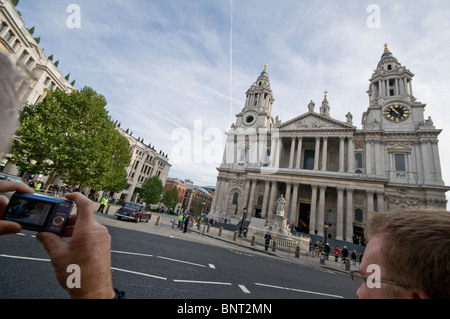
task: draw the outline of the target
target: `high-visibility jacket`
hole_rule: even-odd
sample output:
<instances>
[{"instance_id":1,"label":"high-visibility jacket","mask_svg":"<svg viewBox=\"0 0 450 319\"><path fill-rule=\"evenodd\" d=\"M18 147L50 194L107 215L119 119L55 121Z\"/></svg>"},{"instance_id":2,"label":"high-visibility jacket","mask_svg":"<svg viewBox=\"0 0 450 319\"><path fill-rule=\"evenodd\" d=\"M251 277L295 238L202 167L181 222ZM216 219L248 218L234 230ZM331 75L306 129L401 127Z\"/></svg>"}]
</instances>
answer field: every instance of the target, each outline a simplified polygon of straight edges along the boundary
<instances>
[{"instance_id":1,"label":"high-visibility jacket","mask_svg":"<svg viewBox=\"0 0 450 319\"><path fill-rule=\"evenodd\" d=\"M108 199L105 197L104 196L101 200L101 204L106 206L108 203Z\"/></svg>"}]
</instances>

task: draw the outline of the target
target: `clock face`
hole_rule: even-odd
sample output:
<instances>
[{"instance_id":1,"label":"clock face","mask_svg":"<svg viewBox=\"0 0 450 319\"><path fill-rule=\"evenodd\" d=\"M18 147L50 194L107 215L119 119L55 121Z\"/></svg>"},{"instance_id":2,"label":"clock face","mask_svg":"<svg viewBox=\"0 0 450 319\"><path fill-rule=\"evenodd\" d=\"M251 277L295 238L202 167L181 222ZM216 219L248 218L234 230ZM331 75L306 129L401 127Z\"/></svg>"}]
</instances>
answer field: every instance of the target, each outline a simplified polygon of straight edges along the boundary
<instances>
[{"instance_id":1,"label":"clock face","mask_svg":"<svg viewBox=\"0 0 450 319\"><path fill-rule=\"evenodd\" d=\"M406 106L402 105L394 104L396 105L391 105L387 107L386 108L383 113L386 118L391 121L397 123L406 119L409 117L410 111Z\"/></svg>"}]
</instances>

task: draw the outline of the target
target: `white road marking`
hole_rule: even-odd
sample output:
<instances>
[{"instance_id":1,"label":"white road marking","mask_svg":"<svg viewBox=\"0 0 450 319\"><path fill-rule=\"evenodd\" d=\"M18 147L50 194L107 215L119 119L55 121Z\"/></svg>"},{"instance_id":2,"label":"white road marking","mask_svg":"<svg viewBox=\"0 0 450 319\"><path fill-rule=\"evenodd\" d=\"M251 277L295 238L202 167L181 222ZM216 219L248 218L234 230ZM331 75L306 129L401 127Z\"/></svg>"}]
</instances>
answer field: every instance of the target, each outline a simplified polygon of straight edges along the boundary
<instances>
[{"instance_id":1,"label":"white road marking","mask_svg":"<svg viewBox=\"0 0 450 319\"><path fill-rule=\"evenodd\" d=\"M245 293L251 294L250 293L250 291L243 285L239 285L241 284L238 285L241 290Z\"/></svg>"},{"instance_id":2,"label":"white road marking","mask_svg":"<svg viewBox=\"0 0 450 319\"><path fill-rule=\"evenodd\" d=\"M127 273L135 274L137 275L149 277L162 280L167 280L167 278L154 275L144 273L133 271L122 269L114 267L111 267L112 270L114 270Z\"/></svg>"},{"instance_id":3,"label":"white road marking","mask_svg":"<svg viewBox=\"0 0 450 319\"><path fill-rule=\"evenodd\" d=\"M255 285L273 288L287 290L299 292L312 294L325 296L337 298L345 298L342 296L329 294L317 292L310 291L298 289L290 288L283 287L265 284L259 283L255 283Z\"/></svg>"},{"instance_id":4,"label":"white road marking","mask_svg":"<svg viewBox=\"0 0 450 319\"><path fill-rule=\"evenodd\" d=\"M41 261L50 262L50 259L36 258L29 257L15 256L10 255L0 254L0 257L15 259L29 260L36 261Z\"/></svg>"},{"instance_id":5,"label":"white road marking","mask_svg":"<svg viewBox=\"0 0 450 319\"><path fill-rule=\"evenodd\" d=\"M214 265L212 264L208 264L211 269L216 269Z\"/></svg>"},{"instance_id":6,"label":"white road marking","mask_svg":"<svg viewBox=\"0 0 450 319\"><path fill-rule=\"evenodd\" d=\"M124 254L134 255L148 257L154 257L153 255L138 253L129 252L119 251L112 250L111 252L115 253Z\"/></svg>"},{"instance_id":7,"label":"white road marking","mask_svg":"<svg viewBox=\"0 0 450 319\"><path fill-rule=\"evenodd\" d=\"M174 282L187 283L205 284L225 285L233 285L230 283L220 282L202 281L188 280L184 280L174 279Z\"/></svg>"},{"instance_id":8,"label":"white road marking","mask_svg":"<svg viewBox=\"0 0 450 319\"><path fill-rule=\"evenodd\" d=\"M204 265L198 264L185 261L169 258L167 257L158 256L156 257L158 258L171 261L187 264L200 267L207 267Z\"/></svg>"}]
</instances>

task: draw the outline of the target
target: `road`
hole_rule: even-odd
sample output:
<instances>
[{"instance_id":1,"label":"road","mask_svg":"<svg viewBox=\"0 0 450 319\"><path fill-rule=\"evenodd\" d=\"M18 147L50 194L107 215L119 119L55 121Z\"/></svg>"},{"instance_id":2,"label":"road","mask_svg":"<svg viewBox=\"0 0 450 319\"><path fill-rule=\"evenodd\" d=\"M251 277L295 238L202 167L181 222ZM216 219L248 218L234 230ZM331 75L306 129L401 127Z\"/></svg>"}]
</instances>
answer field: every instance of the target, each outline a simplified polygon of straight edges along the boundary
<instances>
[{"instance_id":1,"label":"road","mask_svg":"<svg viewBox=\"0 0 450 319\"><path fill-rule=\"evenodd\" d=\"M107 226L112 237L112 266L114 287L125 290L129 299L317 299L330 299L355 298L355 291L347 274L332 270L302 265L248 250L229 247L220 247L176 238L111 226ZM23 231L20 235L0 236L0 298L5 299L27 298L54 299L68 298L66 294L57 284L47 254L32 232Z\"/></svg>"}]
</instances>

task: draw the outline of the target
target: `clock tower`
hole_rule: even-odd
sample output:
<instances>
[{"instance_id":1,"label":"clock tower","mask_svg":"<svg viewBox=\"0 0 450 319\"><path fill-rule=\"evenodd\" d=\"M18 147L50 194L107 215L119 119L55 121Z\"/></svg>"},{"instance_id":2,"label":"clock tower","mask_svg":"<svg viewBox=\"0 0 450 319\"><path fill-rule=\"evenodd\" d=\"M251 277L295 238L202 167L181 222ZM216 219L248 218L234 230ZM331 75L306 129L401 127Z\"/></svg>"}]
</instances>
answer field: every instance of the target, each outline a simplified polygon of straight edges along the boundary
<instances>
[{"instance_id":1,"label":"clock tower","mask_svg":"<svg viewBox=\"0 0 450 319\"><path fill-rule=\"evenodd\" d=\"M425 105L417 101L413 94L412 85L412 79L414 74L404 66L402 66L389 50L386 43L385 48L380 60L370 79L370 84L368 92L370 102L368 110L363 115L362 123L365 129L379 129L393 131L409 131L418 128L419 124L424 123L424 111Z\"/></svg>"},{"instance_id":2,"label":"clock tower","mask_svg":"<svg viewBox=\"0 0 450 319\"><path fill-rule=\"evenodd\" d=\"M265 65L264 69L256 80L246 92L246 101L244 107L240 113L236 114L236 122L235 127L244 129L255 128L253 129L264 128L270 130L274 125L274 120L271 114L273 102L275 101L272 91L270 87L270 82L267 71L267 65Z\"/></svg>"}]
</instances>

